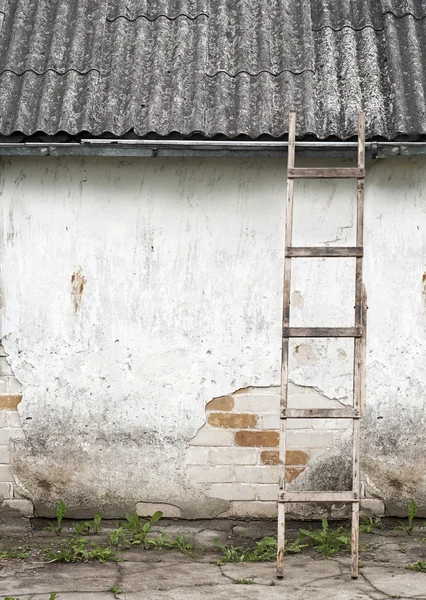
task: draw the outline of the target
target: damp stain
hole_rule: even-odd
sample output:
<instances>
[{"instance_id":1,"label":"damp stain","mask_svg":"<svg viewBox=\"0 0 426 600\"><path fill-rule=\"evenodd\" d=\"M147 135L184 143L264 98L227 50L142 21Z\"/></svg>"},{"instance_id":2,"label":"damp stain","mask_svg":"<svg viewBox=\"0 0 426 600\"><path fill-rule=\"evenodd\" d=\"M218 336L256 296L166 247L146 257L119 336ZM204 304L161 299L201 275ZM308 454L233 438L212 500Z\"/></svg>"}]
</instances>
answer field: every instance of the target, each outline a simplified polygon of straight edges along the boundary
<instances>
[{"instance_id":1,"label":"damp stain","mask_svg":"<svg viewBox=\"0 0 426 600\"><path fill-rule=\"evenodd\" d=\"M85 285L87 281L82 272L81 268L73 273L71 277L71 283L72 287L71 294L74 308L74 312L77 313L81 305L82 297Z\"/></svg>"}]
</instances>

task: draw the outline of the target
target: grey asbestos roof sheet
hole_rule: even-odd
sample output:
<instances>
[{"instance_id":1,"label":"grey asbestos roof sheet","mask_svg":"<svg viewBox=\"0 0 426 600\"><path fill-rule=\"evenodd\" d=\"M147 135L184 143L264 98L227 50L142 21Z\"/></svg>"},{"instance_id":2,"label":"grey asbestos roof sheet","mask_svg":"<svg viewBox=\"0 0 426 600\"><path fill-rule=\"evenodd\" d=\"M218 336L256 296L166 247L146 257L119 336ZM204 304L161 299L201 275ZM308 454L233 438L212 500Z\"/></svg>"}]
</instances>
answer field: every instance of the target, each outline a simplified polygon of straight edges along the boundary
<instances>
[{"instance_id":1,"label":"grey asbestos roof sheet","mask_svg":"<svg viewBox=\"0 0 426 600\"><path fill-rule=\"evenodd\" d=\"M368 137L394 138L400 135L418 136L426 132L426 0L0 0L0 134L7 135L17 131L29 135L39 131L52 135L58 132L123 135L132 130L141 137L152 132L165 136L176 132L186 137L197 132L209 138L219 134L255 138L264 134L279 138L287 132L288 110L298 111L298 135L347 138L355 134L357 113L361 107L366 111Z\"/></svg>"}]
</instances>

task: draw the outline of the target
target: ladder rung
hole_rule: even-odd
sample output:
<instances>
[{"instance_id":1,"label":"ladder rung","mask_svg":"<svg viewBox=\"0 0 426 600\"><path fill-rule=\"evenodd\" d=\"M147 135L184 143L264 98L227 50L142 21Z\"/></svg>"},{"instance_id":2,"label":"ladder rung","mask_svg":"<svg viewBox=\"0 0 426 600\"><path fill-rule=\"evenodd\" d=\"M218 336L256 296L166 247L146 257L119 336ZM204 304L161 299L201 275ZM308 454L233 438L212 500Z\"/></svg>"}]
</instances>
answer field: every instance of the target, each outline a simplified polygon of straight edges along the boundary
<instances>
[{"instance_id":1,"label":"ladder rung","mask_svg":"<svg viewBox=\"0 0 426 600\"><path fill-rule=\"evenodd\" d=\"M363 257L363 247L286 247L286 258L319 257Z\"/></svg>"},{"instance_id":2,"label":"ladder rung","mask_svg":"<svg viewBox=\"0 0 426 600\"><path fill-rule=\"evenodd\" d=\"M311 491L303 492L285 492L279 492L279 502L338 502L342 503L359 502L359 496L353 492L347 492L343 491L339 492L315 492Z\"/></svg>"},{"instance_id":3,"label":"ladder rung","mask_svg":"<svg viewBox=\"0 0 426 600\"><path fill-rule=\"evenodd\" d=\"M282 409L281 414L281 418L321 418L325 419L329 418L354 419L360 418L360 411L353 408L331 409L314 409Z\"/></svg>"},{"instance_id":4,"label":"ladder rung","mask_svg":"<svg viewBox=\"0 0 426 600\"><path fill-rule=\"evenodd\" d=\"M324 337L333 338L351 338L362 337L362 327L351 327L339 328L335 327L317 328L289 327L283 327L283 337L287 337L291 338L295 337L310 338Z\"/></svg>"},{"instance_id":5,"label":"ladder rung","mask_svg":"<svg viewBox=\"0 0 426 600\"><path fill-rule=\"evenodd\" d=\"M365 169L356 167L354 168L289 168L287 175L288 179L301 178L365 178Z\"/></svg>"}]
</instances>

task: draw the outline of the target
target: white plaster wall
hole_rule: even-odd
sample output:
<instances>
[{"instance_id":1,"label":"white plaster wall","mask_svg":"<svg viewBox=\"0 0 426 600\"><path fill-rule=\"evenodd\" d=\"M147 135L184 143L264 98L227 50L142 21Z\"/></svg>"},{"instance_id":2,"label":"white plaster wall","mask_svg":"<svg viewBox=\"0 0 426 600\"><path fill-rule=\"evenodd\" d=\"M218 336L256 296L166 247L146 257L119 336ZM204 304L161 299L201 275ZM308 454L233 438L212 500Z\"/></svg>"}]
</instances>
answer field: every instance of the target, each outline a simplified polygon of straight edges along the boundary
<instances>
[{"instance_id":1,"label":"white plaster wall","mask_svg":"<svg viewBox=\"0 0 426 600\"><path fill-rule=\"evenodd\" d=\"M13 443L12 461L15 477L43 514L62 496L78 515L99 507L112 516L133 508L136 501L164 502L179 506L184 516L210 516L227 509L224 503L204 498L185 479L185 456L189 441L205 421L205 405L211 399L247 386L275 386L279 385L280 333L285 186L285 168L282 160L204 159L86 159L49 157L4 159L0 167L2 338L14 373L23 385L24 397L19 408L26 437ZM383 498L396 512L410 496L426 507L425 425L426 343L426 310L423 274L426 270L426 160L397 158L369 164L367 177L365 279L369 300L368 363L368 410L364 420L364 468L371 493ZM294 272L292 325L351 325L353 264L348 259L301 261ZM352 182L300 182L297 189L295 244L354 244L354 186ZM331 344L315 341L293 353L291 380L300 385L314 386L328 397L347 403L350 394L351 348L343 341ZM85 278L81 298L72 293L72 274Z\"/></svg>"}]
</instances>

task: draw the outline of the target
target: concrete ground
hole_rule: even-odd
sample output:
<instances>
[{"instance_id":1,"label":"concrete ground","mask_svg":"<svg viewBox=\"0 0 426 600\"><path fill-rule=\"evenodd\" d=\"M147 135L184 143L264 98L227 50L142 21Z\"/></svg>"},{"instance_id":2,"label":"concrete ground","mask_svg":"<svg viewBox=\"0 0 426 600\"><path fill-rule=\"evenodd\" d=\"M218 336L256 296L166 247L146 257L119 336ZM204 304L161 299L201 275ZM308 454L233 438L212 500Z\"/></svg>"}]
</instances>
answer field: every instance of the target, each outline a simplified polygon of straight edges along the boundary
<instances>
[{"instance_id":1,"label":"concrete ground","mask_svg":"<svg viewBox=\"0 0 426 600\"><path fill-rule=\"evenodd\" d=\"M175 526L161 529L170 535L183 533L194 538L198 548L193 557L169 550L144 551L139 549L122 551L123 562L93 563L44 563L41 552L33 552L27 560L0 560L0 600L8 597L29 600L48 600L51 593L56 591L58 600L111 600L115 597L130 600L225 600L233 599L256 600L381 600L390 598L413 599L426 599L426 573L407 570L407 565L426 560L426 531L417 527L412 536L392 528L361 534L362 549L360 558L361 566L358 581L350 578L350 555L341 553L332 558L324 558L311 547L286 558L285 580L276 580L274 563L245 563L217 565L219 554L214 548L214 540L219 539L226 544L240 544L242 535L262 536L270 533L263 524L239 525L231 529L224 527L217 530L207 529L203 526ZM42 531L34 531L24 537L8 536L11 548L24 542L40 549L54 542L54 538ZM123 590L119 595L107 590L111 587ZM244 583L240 580L253 581Z\"/></svg>"}]
</instances>

